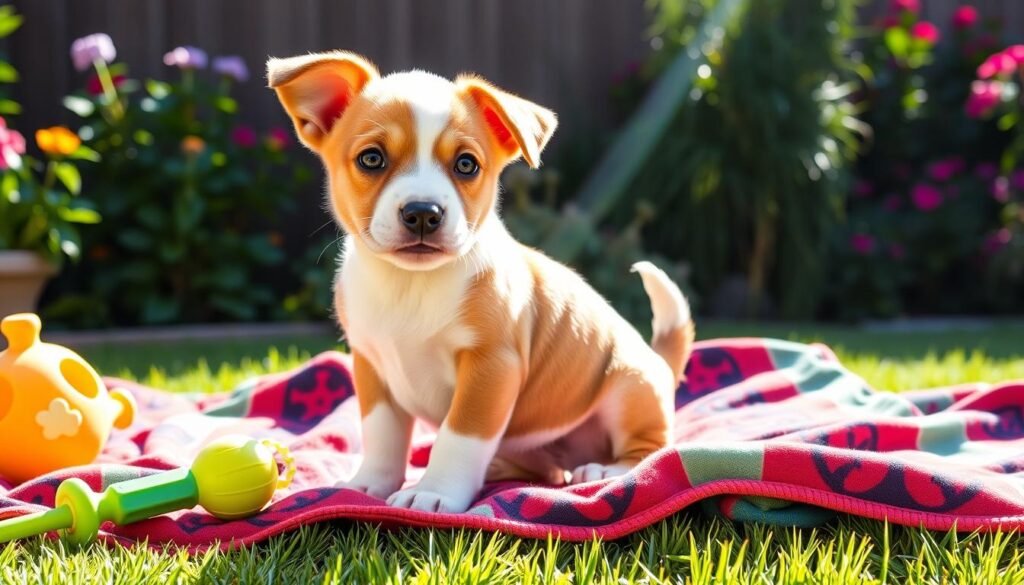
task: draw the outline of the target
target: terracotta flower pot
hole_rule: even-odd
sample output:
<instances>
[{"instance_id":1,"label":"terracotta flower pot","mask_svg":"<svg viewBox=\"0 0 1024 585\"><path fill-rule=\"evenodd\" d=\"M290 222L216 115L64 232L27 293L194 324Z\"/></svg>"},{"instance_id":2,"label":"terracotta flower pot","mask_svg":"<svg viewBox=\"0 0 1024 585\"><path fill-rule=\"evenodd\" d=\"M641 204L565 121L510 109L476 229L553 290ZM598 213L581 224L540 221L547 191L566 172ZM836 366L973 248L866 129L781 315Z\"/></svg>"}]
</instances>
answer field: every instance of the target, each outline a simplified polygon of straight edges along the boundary
<instances>
[{"instance_id":1,"label":"terracotta flower pot","mask_svg":"<svg viewBox=\"0 0 1024 585\"><path fill-rule=\"evenodd\" d=\"M16 250L0 250L0 318L14 313L35 312L40 295L47 281L57 273L57 267L35 252Z\"/></svg>"}]
</instances>

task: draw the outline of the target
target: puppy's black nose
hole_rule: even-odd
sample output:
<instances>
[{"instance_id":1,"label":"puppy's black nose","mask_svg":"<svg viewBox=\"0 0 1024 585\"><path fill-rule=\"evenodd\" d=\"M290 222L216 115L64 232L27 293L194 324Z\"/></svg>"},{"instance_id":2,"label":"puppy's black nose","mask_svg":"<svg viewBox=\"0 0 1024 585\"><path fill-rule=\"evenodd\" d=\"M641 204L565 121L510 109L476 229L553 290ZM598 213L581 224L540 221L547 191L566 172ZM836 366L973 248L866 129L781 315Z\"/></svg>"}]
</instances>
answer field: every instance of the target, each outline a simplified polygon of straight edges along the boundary
<instances>
[{"instance_id":1,"label":"puppy's black nose","mask_svg":"<svg viewBox=\"0 0 1024 585\"><path fill-rule=\"evenodd\" d=\"M400 209L399 213L401 221L406 228L413 233L421 236L435 232L441 226L444 213L443 209L435 203L429 202L410 202Z\"/></svg>"}]
</instances>

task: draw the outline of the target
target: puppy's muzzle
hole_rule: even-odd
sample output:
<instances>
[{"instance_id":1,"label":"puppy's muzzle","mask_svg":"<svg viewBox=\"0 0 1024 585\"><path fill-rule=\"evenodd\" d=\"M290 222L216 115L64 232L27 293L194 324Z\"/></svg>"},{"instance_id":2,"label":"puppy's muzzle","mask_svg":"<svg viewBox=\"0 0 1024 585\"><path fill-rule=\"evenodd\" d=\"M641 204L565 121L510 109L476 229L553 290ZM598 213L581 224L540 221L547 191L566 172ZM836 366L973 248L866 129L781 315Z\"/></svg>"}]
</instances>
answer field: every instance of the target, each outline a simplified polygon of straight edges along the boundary
<instances>
[{"instance_id":1,"label":"puppy's muzzle","mask_svg":"<svg viewBox=\"0 0 1024 585\"><path fill-rule=\"evenodd\" d=\"M430 202L413 201L405 204L399 211L399 216L402 223L411 233L421 238L436 231L441 227L444 216L444 211L438 204Z\"/></svg>"}]
</instances>

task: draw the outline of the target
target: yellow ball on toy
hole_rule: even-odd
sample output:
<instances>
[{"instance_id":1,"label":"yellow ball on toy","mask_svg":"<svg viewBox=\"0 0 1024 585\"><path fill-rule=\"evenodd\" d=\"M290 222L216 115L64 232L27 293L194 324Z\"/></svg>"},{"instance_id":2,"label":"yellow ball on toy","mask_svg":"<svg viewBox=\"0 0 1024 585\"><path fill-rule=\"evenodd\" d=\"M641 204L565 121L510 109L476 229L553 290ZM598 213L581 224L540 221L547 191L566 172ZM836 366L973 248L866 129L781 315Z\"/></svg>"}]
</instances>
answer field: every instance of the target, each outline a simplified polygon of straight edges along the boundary
<instances>
[{"instance_id":1,"label":"yellow ball on toy","mask_svg":"<svg viewBox=\"0 0 1024 585\"><path fill-rule=\"evenodd\" d=\"M225 520L236 519L252 515L260 511L271 499L275 490L288 484L294 470L286 449L272 442L257 440L242 436L233 435L220 438L210 443L198 454L191 468L198 490L198 503L212 515ZM289 471L285 478L280 477L275 451L282 456Z\"/></svg>"}]
</instances>

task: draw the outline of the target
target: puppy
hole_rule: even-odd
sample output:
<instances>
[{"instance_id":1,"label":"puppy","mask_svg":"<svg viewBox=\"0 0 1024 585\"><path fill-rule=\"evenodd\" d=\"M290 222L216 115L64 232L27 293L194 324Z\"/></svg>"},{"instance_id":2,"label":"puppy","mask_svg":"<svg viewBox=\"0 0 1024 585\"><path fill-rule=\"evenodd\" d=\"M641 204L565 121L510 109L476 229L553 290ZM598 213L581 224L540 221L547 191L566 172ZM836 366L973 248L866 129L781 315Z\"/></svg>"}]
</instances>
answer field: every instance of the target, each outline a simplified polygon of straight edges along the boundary
<instances>
[{"instance_id":1,"label":"puppy","mask_svg":"<svg viewBox=\"0 0 1024 585\"><path fill-rule=\"evenodd\" d=\"M356 391L362 416L365 459L355 476L343 485L404 508L444 512L465 512L486 480L515 479L578 483L622 475L671 439L674 391L690 352L693 336L689 306L678 288L662 271L646 261L634 265L652 302L654 334L651 346L576 273L510 237L498 214L499 173L520 156L534 169L557 124L553 112L466 74L451 81L419 70L382 76L368 60L346 51L269 60L268 77L302 142L321 158L327 174L330 209L346 234L335 290L335 308L352 350ZM439 429L426 471L418 484L402 490L415 418Z\"/></svg>"}]
</instances>

